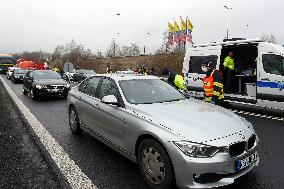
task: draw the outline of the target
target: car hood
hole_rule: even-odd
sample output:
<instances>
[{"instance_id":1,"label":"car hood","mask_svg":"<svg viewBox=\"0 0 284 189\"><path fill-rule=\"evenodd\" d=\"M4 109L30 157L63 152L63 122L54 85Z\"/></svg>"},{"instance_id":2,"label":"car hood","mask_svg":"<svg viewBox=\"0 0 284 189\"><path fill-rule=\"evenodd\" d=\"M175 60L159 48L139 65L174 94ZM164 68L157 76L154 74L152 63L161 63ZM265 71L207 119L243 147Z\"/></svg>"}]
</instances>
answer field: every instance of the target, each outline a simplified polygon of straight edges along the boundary
<instances>
[{"instance_id":1,"label":"car hood","mask_svg":"<svg viewBox=\"0 0 284 189\"><path fill-rule=\"evenodd\" d=\"M212 105L199 100L191 99L181 101L160 103L148 104L133 105L133 111L138 115L143 116L142 118L150 120L160 127L164 127L185 139L194 142L198 142L202 143L207 141L216 139L230 135L248 128L251 124L244 119L240 117L232 112L224 108Z\"/></svg>"},{"instance_id":2,"label":"car hood","mask_svg":"<svg viewBox=\"0 0 284 189\"><path fill-rule=\"evenodd\" d=\"M67 81L66 83L63 79L39 79L41 80L37 80L33 81L36 83L34 84L43 85L67 85Z\"/></svg>"}]
</instances>

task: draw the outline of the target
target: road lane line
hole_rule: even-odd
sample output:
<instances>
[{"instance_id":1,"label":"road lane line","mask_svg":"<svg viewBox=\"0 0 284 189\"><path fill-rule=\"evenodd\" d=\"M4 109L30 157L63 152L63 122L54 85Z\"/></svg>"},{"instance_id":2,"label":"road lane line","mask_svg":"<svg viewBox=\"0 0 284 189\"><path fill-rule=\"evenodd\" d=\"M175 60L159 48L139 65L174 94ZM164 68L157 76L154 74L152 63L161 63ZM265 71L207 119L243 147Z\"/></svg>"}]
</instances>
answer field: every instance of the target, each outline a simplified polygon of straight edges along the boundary
<instances>
[{"instance_id":1,"label":"road lane line","mask_svg":"<svg viewBox=\"0 0 284 189\"><path fill-rule=\"evenodd\" d=\"M80 189L84 188L97 189L97 188L92 182L81 170L69 156L64 150L51 135L30 111L16 95L8 85L1 75L0 78L7 91L12 99L18 107L21 112L32 128L42 144L45 148L63 175L67 180L73 189Z\"/></svg>"}]
</instances>

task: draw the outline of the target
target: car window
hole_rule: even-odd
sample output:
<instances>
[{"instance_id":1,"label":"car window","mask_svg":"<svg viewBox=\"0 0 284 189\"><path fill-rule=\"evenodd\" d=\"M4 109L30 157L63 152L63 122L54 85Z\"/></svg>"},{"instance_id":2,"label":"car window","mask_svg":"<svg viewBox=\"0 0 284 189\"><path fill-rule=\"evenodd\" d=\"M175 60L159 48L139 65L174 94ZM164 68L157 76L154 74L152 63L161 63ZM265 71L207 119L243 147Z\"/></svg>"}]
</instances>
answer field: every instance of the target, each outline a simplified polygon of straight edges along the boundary
<instances>
[{"instance_id":1,"label":"car window","mask_svg":"<svg viewBox=\"0 0 284 189\"><path fill-rule=\"evenodd\" d=\"M166 82L158 79L135 79L131 80L123 80L119 83L123 93L127 101L132 104L139 104L158 103L174 101L184 100L186 99L184 95L183 95L176 89Z\"/></svg>"},{"instance_id":2,"label":"car window","mask_svg":"<svg viewBox=\"0 0 284 189\"><path fill-rule=\"evenodd\" d=\"M284 59L283 57L279 55L269 54L264 54L262 57L263 67L265 72L268 73L277 75L281 75L284 76Z\"/></svg>"},{"instance_id":3,"label":"car window","mask_svg":"<svg viewBox=\"0 0 284 189\"><path fill-rule=\"evenodd\" d=\"M116 85L114 81L107 78L104 78L102 81L99 93L99 98L101 99L105 96L110 95L114 95L118 100L119 94L119 93Z\"/></svg>"},{"instance_id":4,"label":"car window","mask_svg":"<svg viewBox=\"0 0 284 189\"><path fill-rule=\"evenodd\" d=\"M207 60L211 62L212 62L212 66L215 67L216 67L217 62L218 58L218 56L214 55L210 56L191 56L189 62L189 73L193 73L204 74L204 73L201 69L201 62L205 60Z\"/></svg>"},{"instance_id":5,"label":"car window","mask_svg":"<svg viewBox=\"0 0 284 189\"><path fill-rule=\"evenodd\" d=\"M100 79L100 77L94 77L92 78L91 78L85 81L80 85L79 90L79 91L88 95L96 97L96 92Z\"/></svg>"}]
</instances>

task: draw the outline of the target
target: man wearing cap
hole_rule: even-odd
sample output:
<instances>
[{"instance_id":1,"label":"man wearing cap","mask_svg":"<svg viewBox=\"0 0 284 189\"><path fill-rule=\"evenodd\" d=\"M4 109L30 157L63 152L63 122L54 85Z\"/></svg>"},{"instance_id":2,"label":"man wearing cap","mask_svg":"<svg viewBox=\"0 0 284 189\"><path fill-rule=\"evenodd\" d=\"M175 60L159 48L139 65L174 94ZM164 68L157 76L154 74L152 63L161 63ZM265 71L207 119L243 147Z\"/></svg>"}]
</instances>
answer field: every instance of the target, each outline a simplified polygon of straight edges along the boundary
<instances>
[{"instance_id":1,"label":"man wearing cap","mask_svg":"<svg viewBox=\"0 0 284 189\"><path fill-rule=\"evenodd\" d=\"M204 100L207 102L218 105L223 105L224 98L223 89L223 80L221 72L218 70L213 69L212 63L208 60L206 60L202 61L202 68L201 66L202 71L207 75L203 78Z\"/></svg>"}]
</instances>

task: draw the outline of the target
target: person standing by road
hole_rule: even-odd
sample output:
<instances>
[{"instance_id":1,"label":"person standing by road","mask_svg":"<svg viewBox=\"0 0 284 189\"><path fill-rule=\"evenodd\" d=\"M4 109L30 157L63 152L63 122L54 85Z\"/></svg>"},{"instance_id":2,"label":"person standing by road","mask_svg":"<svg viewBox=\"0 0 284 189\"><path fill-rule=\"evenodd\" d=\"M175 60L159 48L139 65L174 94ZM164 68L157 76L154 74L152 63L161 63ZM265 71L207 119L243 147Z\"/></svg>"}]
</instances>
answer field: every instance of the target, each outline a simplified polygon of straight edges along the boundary
<instances>
[{"instance_id":1,"label":"person standing by road","mask_svg":"<svg viewBox=\"0 0 284 189\"><path fill-rule=\"evenodd\" d=\"M164 68L162 72L162 75L167 75L168 77L168 83L169 83L176 88L180 90L186 90L186 88L183 77L182 76L171 71L166 68Z\"/></svg>"},{"instance_id":2,"label":"person standing by road","mask_svg":"<svg viewBox=\"0 0 284 189\"><path fill-rule=\"evenodd\" d=\"M146 65L143 65L141 71L143 75L149 75L150 74L148 70Z\"/></svg>"},{"instance_id":3,"label":"person standing by road","mask_svg":"<svg viewBox=\"0 0 284 189\"><path fill-rule=\"evenodd\" d=\"M223 65L224 77L225 91L226 93L230 93L232 90L232 84L233 74L235 67L234 59L232 58L234 54L232 53L234 52L229 52L227 57L224 60Z\"/></svg>"},{"instance_id":4,"label":"person standing by road","mask_svg":"<svg viewBox=\"0 0 284 189\"><path fill-rule=\"evenodd\" d=\"M213 69L212 63L208 60L204 60L201 64L202 65L201 68L204 73L206 73L206 75L203 79L204 99L207 102L218 105L223 105L224 103L223 84L223 80L221 72L218 70Z\"/></svg>"}]
</instances>

